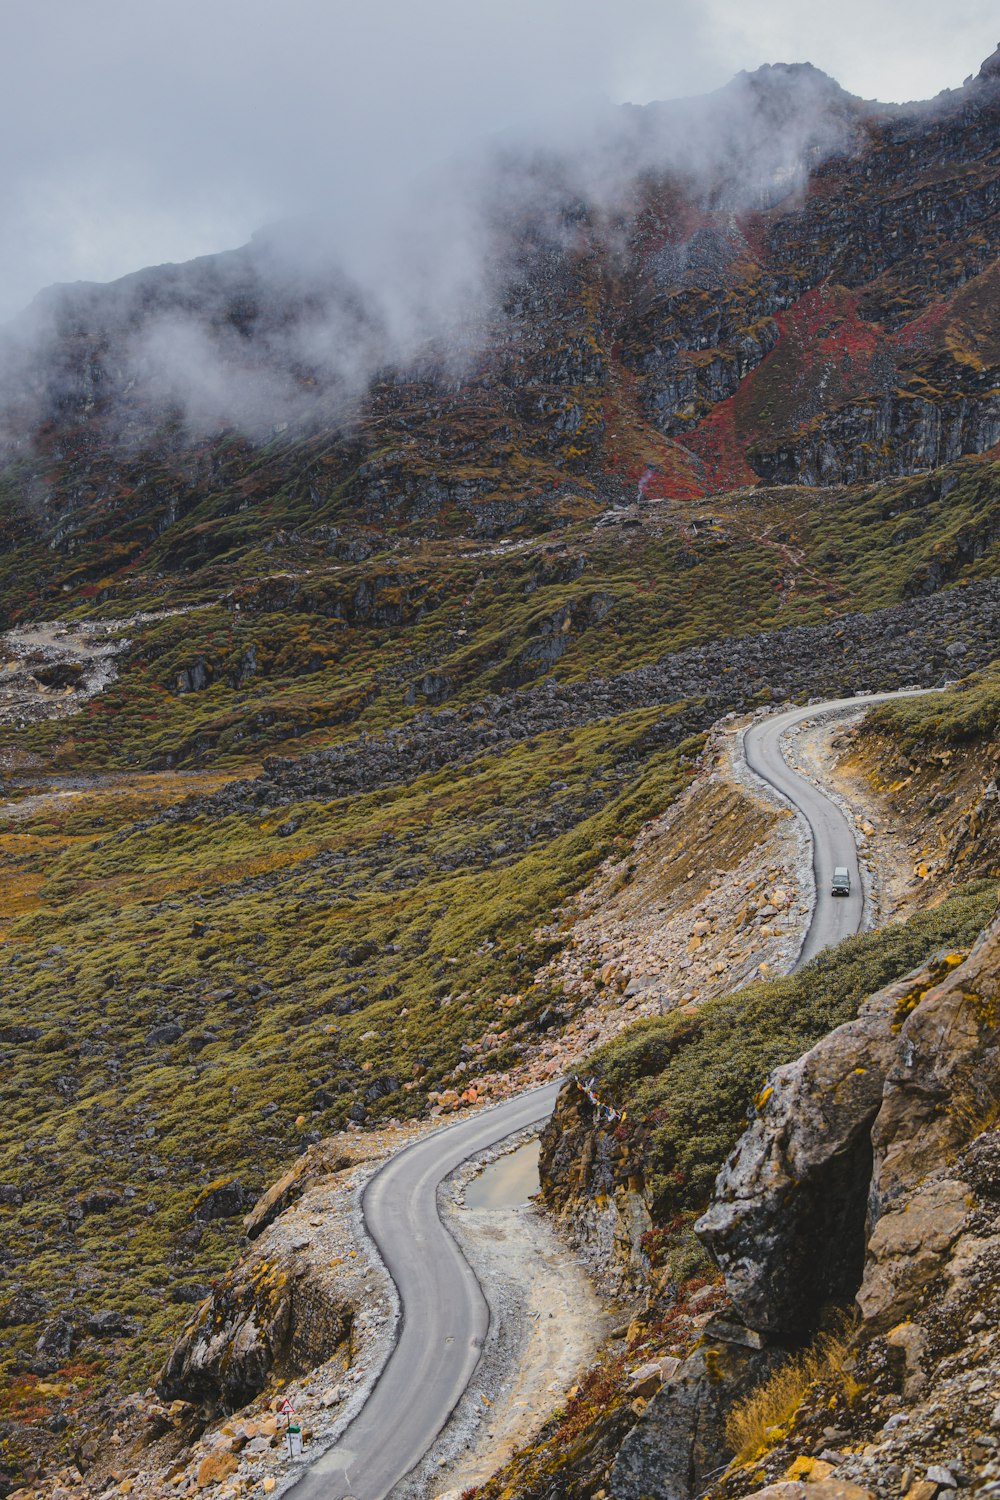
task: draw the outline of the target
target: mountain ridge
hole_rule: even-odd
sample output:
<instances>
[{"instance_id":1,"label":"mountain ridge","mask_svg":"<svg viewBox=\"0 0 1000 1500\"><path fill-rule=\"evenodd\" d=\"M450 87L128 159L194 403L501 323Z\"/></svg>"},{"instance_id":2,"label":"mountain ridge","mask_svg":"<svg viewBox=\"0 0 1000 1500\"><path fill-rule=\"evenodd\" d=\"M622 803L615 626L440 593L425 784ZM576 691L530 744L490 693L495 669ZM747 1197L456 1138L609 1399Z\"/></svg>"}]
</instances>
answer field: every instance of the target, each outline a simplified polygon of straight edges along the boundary
<instances>
[{"instance_id":1,"label":"mountain ridge","mask_svg":"<svg viewBox=\"0 0 1000 1500\"><path fill-rule=\"evenodd\" d=\"M864 147L814 167L806 197L762 212L701 208L675 175L638 179L606 209L556 192L510 217L501 232L500 304L490 313L479 284L470 293L477 321L462 326L465 349L452 369L425 345L419 374L393 363L394 332L382 312L344 279L268 281L268 251L251 246L73 295L49 332L48 355L7 391L7 426L17 522L53 544L45 561L58 595L65 593L58 558L90 548L103 575L108 524L125 512L119 567L132 571L154 534L185 535L184 513L211 499L232 462L267 453L261 483L242 477L240 507L273 509L274 490L303 492L318 519L356 523L374 533L501 535L632 499L695 500L744 484L870 482L990 450L1000 435L997 352L978 328L992 295L1000 168L990 144L998 108L996 76L988 72L941 108L867 124ZM199 533L206 544L219 523L207 518ZM398 337L424 339L416 325Z\"/></svg>"},{"instance_id":2,"label":"mountain ridge","mask_svg":"<svg viewBox=\"0 0 1000 1500\"><path fill-rule=\"evenodd\" d=\"M592 1018L644 1022L594 1059L594 1071L644 1101L621 1135L598 1130L579 1099L561 1100L563 1146L545 1192L587 1220L604 1185L635 1208L636 1327L551 1432L600 1453L602 1469L526 1454L533 1490L501 1477L486 1493L596 1497L640 1414L626 1356L667 1349L669 1330L724 1294L689 1229L762 1084L751 1063L789 1065L868 994L984 924L997 865L987 781L995 772L1000 511L1000 55L974 81L918 108L868 106L804 67L750 75L679 129L624 111L623 134L569 160L508 153L485 178L400 206L380 260L330 266L325 245L266 234L240 250L44 298L42 338L0 373L0 623L6 630L0 676L0 1038L9 1126L0 1139L0 1487L103 1484L116 1468L115 1425L183 1451L210 1418L213 1399L177 1414L140 1398L197 1304L208 1318L214 1282L285 1318L284 1269L241 1283L242 1211L310 1145L325 1162L354 1134L474 1105L579 1046ZM786 701L958 679L934 708L900 710L866 761L909 788L879 790L921 847L913 881L931 911L831 957L809 1031L781 1028L775 995L802 1013L806 992L763 989L773 1031L747 1056L727 970L769 962L747 912L707 973L709 1000L690 982L631 994L626 956L575 952L581 891L617 896L648 878L649 829L690 787L712 725ZM752 855L730 809L709 803L699 826L698 881ZM674 1077L690 1105L693 1179L670 1181L679 1134L664 1111ZM971 895L952 890L949 860L983 879ZM705 1088L698 1056L734 1089ZM679 974L700 963L676 936Z\"/></svg>"}]
</instances>

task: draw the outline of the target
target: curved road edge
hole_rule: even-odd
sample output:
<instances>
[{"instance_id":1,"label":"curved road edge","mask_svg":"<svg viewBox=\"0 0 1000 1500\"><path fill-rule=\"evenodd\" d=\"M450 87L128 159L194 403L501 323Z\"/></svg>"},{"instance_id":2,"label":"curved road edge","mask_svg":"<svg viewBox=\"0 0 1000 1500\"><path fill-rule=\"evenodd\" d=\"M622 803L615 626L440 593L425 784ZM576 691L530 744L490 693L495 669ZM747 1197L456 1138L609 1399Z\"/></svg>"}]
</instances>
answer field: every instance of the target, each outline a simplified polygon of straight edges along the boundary
<instances>
[{"instance_id":1,"label":"curved road edge","mask_svg":"<svg viewBox=\"0 0 1000 1500\"><path fill-rule=\"evenodd\" d=\"M396 1289L400 1308L392 1349L363 1407L349 1422L337 1441L285 1493L299 1500L383 1500L420 1463L454 1412L479 1364L489 1324L489 1306L469 1262L437 1211L438 1188L462 1163L549 1117L562 1082L553 1082L430 1133L392 1158L369 1180L362 1199L365 1226ZM824 702L771 714L750 725L742 737L748 769L802 819L810 841L816 901L793 970L809 962L820 950L860 930L865 909L855 834L839 805L786 763L781 746L782 735L799 722L847 715L904 696L915 696L935 689L915 688ZM850 897L832 898L828 880L835 864L845 864L853 876Z\"/></svg>"},{"instance_id":2,"label":"curved road edge","mask_svg":"<svg viewBox=\"0 0 1000 1500\"><path fill-rule=\"evenodd\" d=\"M364 1223L396 1288L400 1311L392 1350L364 1405L337 1440L285 1494L306 1500L381 1500L418 1464L450 1418L478 1366L489 1325L489 1307L470 1264L438 1212L437 1192L444 1180L464 1162L526 1128L542 1123L551 1113L561 1083L555 1081L426 1135L393 1158L371 1178L363 1194Z\"/></svg>"},{"instance_id":3,"label":"curved road edge","mask_svg":"<svg viewBox=\"0 0 1000 1500\"><path fill-rule=\"evenodd\" d=\"M788 730L806 721L844 717L902 697L918 696L940 690L933 688L909 688L890 693L862 695L819 703L767 715L749 726L743 736L743 756L750 771L796 813L805 828L810 846L810 864L814 887L812 911L792 972L810 962L820 951L860 931L865 917L865 891L854 830L840 806L824 791L789 766L780 743ZM848 897L833 897L830 887L833 871L836 866L847 867L851 878L851 891Z\"/></svg>"}]
</instances>

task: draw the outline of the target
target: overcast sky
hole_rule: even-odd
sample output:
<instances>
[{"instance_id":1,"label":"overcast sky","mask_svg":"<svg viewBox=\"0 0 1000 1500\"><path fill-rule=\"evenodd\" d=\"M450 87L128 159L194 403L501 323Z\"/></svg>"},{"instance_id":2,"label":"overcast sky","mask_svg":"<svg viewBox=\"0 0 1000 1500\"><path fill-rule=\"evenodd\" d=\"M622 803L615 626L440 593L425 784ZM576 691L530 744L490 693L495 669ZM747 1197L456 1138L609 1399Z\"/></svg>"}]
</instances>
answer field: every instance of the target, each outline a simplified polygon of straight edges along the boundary
<instances>
[{"instance_id":1,"label":"overcast sky","mask_svg":"<svg viewBox=\"0 0 1000 1500\"><path fill-rule=\"evenodd\" d=\"M261 224L319 206L351 224L418 174L500 132L539 133L589 113L600 100L644 102L717 88L738 70L769 62L811 61L856 94L890 100L924 98L961 83L1000 42L997 0L963 0L959 7L932 0L602 0L0 0L0 317L10 316L52 281L112 278L147 264L183 259L242 243Z\"/></svg>"}]
</instances>

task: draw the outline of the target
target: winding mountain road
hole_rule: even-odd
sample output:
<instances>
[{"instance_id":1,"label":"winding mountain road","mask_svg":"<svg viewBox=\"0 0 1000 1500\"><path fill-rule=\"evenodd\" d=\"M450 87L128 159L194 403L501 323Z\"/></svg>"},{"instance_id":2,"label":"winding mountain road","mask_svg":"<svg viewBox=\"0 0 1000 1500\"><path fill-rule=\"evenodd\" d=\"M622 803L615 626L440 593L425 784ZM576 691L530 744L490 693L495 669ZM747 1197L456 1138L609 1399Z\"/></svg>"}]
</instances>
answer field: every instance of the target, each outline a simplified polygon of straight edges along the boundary
<instances>
[{"instance_id":1,"label":"winding mountain road","mask_svg":"<svg viewBox=\"0 0 1000 1500\"><path fill-rule=\"evenodd\" d=\"M794 968L800 968L826 948L860 931L864 916L864 894L854 830L837 804L813 783L790 768L781 751L780 739L791 728L805 721L848 714L903 696L915 696L930 690L915 689L898 692L831 700L805 708L799 707L767 717L749 728L744 739L745 760L752 771L775 790L804 817L812 837L816 900L811 922ZM831 892L831 876L838 865L848 868L852 887L849 897L834 897Z\"/></svg>"},{"instance_id":2,"label":"winding mountain road","mask_svg":"<svg viewBox=\"0 0 1000 1500\"><path fill-rule=\"evenodd\" d=\"M551 1114L561 1083L554 1082L438 1130L396 1155L371 1180L362 1199L366 1224L397 1287L402 1312L397 1342L366 1404L344 1433L339 1444L322 1455L287 1493L296 1500L383 1500L426 1454L458 1403L477 1366L489 1325L489 1310L476 1276L437 1212L437 1192L446 1177L462 1163L518 1131L544 1122ZM886 694L832 701L773 715L750 727L744 739L749 767L803 815L812 831L817 888L814 914L796 968L804 964L821 949L859 930L863 916L863 897L854 832L838 806L784 761L779 741L786 730L804 720L854 711L899 695ZM849 867L853 889L848 899L830 896L830 878L835 864Z\"/></svg>"},{"instance_id":3,"label":"winding mountain road","mask_svg":"<svg viewBox=\"0 0 1000 1500\"><path fill-rule=\"evenodd\" d=\"M395 1156L369 1183L363 1201L365 1221L398 1290L402 1312L398 1341L368 1401L336 1447L326 1452L287 1494L301 1500L382 1500L424 1455L451 1414L474 1373L489 1326L489 1308L473 1271L437 1212L437 1191L444 1179L464 1161L520 1130L543 1123L551 1114L561 1083L556 1081L435 1132Z\"/></svg>"}]
</instances>

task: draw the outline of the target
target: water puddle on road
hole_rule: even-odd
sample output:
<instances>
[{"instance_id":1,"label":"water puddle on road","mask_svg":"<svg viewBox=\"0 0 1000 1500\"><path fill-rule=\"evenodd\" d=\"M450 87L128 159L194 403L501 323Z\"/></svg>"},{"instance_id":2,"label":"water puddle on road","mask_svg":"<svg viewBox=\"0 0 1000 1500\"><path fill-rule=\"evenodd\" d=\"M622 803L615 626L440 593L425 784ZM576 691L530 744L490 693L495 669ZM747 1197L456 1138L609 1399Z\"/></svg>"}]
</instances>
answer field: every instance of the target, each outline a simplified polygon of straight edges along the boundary
<instances>
[{"instance_id":1,"label":"water puddle on road","mask_svg":"<svg viewBox=\"0 0 1000 1500\"><path fill-rule=\"evenodd\" d=\"M465 1191L465 1206L471 1209L509 1209L524 1205L540 1189L539 1166L540 1141L534 1139L516 1150L501 1157L492 1163L469 1184Z\"/></svg>"}]
</instances>

